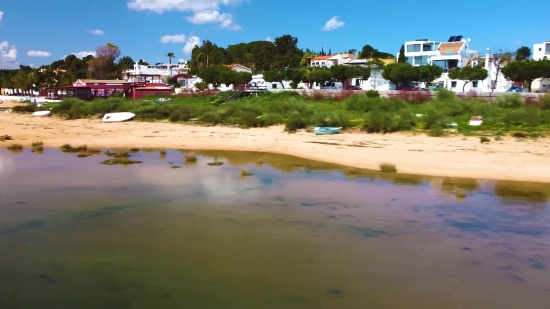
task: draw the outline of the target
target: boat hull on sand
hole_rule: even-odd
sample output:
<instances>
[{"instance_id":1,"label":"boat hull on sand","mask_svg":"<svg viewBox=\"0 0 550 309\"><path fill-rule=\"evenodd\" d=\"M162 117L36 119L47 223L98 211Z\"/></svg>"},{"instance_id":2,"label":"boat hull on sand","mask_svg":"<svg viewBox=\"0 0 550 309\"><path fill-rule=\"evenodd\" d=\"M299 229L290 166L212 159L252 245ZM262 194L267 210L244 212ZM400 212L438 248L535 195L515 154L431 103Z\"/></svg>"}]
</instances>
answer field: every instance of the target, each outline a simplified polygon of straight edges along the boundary
<instances>
[{"instance_id":1,"label":"boat hull on sand","mask_svg":"<svg viewBox=\"0 0 550 309\"><path fill-rule=\"evenodd\" d=\"M52 113L49 111L37 111L32 114L33 117L43 117L48 116Z\"/></svg>"},{"instance_id":2,"label":"boat hull on sand","mask_svg":"<svg viewBox=\"0 0 550 309\"><path fill-rule=\"evenodd\" d=\"M341 127L315 127L314 129L314 133L317 135L326 135L339 134L341 130Z\"/></svg>"},{"instance_id":3,"label":"boat hull on sand","mask_svg":"<svg viewBox=\"0 0 550 309\"><path fill-rule=\"evenodd\" d=\"M121 122L130 120L134 118L135 114L128 112L121 112L117 113L106 113L102 119L102 122Z\"/></svg>"}]
</instances>

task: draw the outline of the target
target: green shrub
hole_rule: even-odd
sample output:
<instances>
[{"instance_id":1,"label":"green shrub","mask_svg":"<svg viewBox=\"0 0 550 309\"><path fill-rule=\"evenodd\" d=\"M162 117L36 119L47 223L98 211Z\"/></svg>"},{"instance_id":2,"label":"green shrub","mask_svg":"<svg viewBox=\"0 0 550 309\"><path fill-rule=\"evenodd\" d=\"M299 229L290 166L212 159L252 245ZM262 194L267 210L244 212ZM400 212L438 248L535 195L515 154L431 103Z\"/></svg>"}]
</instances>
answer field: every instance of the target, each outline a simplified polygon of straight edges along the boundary
<instances>
[{"instance_id":1,"label":"green shrub","mask_svg":"<svg viewBox=\"0 0 550 309\"><path fill-rule=\"evenodd\" d=\"M221 118L219 114L219 113L213 111L211 112L207 112L203 114L200 118L200 119L202 122L215 125L220 123L221 122Z\"/></svg>"},{"instance_id":2,"label":"green shrub","mask_svg":"<svg viewBox=\"0 0 550 309\"><path fill-rule=\"evenodd\" d=\"M443 127L439 124L436 124L431 126L428 132L428 135L434 137L440 137L445 135L445 131Z\"/></svg>"},{"instance_id":3,"label":"green shrub","mask_svg":"<svg viewBox=\"0 0 550 309\"><path fill-rule=\"evenodd\" d=\"M449 90L445 89L441 89L436 92L436 100L439 101L452 101L456 99L456 94L453 92Z\"/></svg>"},{"instance_id":4,"label":"green shrub","mask_svg":"<svg viewBox=\"0 0 550 309\"><path fill-rule=\"evenodd\" d=\"M376 90L370 90L366 91L366 96L370 98L376 98L380 97L380 93Z\"/></svg>"},{"instance_id":5,"label":"green shrub","mask_svg":"<svg viewBox=\"0 0 550 309\"><path fill-rule=\"evenodd\" d=\"M278 114L274 113L266 113L261 116L262 126L266 127L269 126L280 124L284 122L284 120L282 116Z\"/></svg>"},{"instance_id":6,"label":"green shrub","mask_svg":"<svg viewBox=\"0 0 550 309\"><path fill-rule=\"evenodd\" d=\"M17 113L32 113L38 110L37 106L33 104L28 104L24 105L19 105L15 106L12 108L12 112Z\"/></svg>"},{"instance_id":7,"label":"green shrub","mask_svg":"<svg viewBox=\"0 0 550 309\"><path fill-rule=\"evenodd\" d=\"M294 112L289 115L285 122L285 131L290 132L295 132L299 129L301 129L307 127L308 123L307 119L306 119L298 112Z\"/></svg>"},{"instance_id":8,"label":"green shrub","mask_svg":"<svg viewBox=\"0 0 550 309\"><path fill-rule=\"evenodd\" d=\"M482 136L484 137L480 137L480 143L489 143L490 141L490 139L486 137Z\"/></svg>"},{"instance_id":9,"label":"green shrub","mask_svg":"<svg viewBox=\"0 0 550 309\"><path fill-rule=\"evenodd\" d=\"M512 93L514 94L508 94L501 96L496 99L496 103L499 107L504 108L518 108L524 106L525 102L521 94L517 93Z\"/></svg>"},{"instance_id":10,"label":"green shrub","mask_svg":"<svg viewBox=\"0 0 550 309\"><path fill-rule=\"evenodd\" d=\"M542 110L550 110L550 92L540 97L539 98L539 102Z\"/></svg>"},{"instance_id":11,"label":"green shrub","mask_svg":"<svg viewBox=\"0 0 550 309\"><path fill-rule=\"evenodd\" d=\"M320 112L315 114L311 119L310 123L314 126L331 127L339 127L346 128L350 126L350 119L345 113L337 112Z\"/></svg>"}]
</instances>

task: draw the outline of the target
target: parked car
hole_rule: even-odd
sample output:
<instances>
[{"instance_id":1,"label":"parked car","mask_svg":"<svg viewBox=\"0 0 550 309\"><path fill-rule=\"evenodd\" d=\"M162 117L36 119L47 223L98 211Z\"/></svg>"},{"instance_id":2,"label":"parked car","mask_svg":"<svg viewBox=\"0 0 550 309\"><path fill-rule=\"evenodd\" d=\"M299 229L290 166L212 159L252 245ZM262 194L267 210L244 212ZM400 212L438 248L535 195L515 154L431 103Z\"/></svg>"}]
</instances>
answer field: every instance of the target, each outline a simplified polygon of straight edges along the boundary
<instances>
[{"instance_id":1,"label":"parked car","mask_svg":"<svg viewBox=\"0 0 550 309\"><path fill-rule=\"evenodd\" d=\"M523 87L513 86L509 88L506 92L522 92L520 93L526 92L524 88Z\"/></svg>"},{"instance_id":2,"label":"parked car","mask_svg":"<svg viewBox=\"0 0 550 309\"><path fill-rule=\"evenodd\" d=\"M428 86L428 90L433 91L438 91L442 89L445 89L442 83L433 83ZM425 90L424 88L423 90Z\"/></svg>"},{"instance_id":3,"label":"parked car","mask_svg":"<svg viewBox=\"0 0 550 309\"><path fill-rule=\"evenodd\" d=\"M327 82L321 86L321 89L324 90L341 90L344 88L342 82Z\"/></svg>"}]
</instances>

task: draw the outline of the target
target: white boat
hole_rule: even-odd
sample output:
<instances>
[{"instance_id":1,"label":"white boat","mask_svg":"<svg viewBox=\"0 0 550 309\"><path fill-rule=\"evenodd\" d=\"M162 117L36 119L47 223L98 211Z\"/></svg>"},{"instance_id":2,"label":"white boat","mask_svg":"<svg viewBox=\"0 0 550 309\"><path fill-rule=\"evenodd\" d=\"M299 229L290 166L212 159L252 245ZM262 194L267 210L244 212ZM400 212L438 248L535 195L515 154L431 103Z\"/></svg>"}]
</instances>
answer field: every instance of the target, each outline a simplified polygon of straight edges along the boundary
<instances>
[{"instance_id":1,"label":"white boat","mask_svg":"<svg viewBox=\"0 0 550 309\"><path fill-rule=\"evenodd\" d=\"M130 112L120 112L116 113L106 113L102 119L102 122L121 122L129 120L135 117L135 114Z\"/></svg>"},{"instance_id":2,"label":"white boat","mask_svg":"<svg viewBox=\"0 0 550 309\"><path fill-rule=\"evenodd\" d=\"M480 126L482 124L483 120L482 116L473 116L475 117L471 117L469 124L471 126Z\"/></svg>"},{"instance_id":3,"label":"white boat","mask_svg":"<svg viewBox=\"0 0 550 309\"><path fill-rule=\"evenodd\" d=\"M41 117L48 116L52 113L49 111L37 111L32 114L32 116L37 117Z\"/></svg>"}]
</instances>

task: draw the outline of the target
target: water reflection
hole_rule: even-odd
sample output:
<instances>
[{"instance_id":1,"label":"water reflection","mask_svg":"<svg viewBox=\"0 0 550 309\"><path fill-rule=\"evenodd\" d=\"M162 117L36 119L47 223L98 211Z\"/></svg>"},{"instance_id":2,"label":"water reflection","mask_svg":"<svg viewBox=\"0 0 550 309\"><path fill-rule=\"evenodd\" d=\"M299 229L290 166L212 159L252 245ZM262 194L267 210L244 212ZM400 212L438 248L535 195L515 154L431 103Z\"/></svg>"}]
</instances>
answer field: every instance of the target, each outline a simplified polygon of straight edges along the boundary
<instances>
[{"instance_id":1,"label":"water reflection","mask_svg":"<svg viewBox=\"0 0 550 309\"><path fill-rule=\"evenodd\" d=\"M39 156L27 150L16 156L0 148L0 308L365 308L365 303L374 308L547 308L550 285L550 241L548 185L382 173L263 153L197 152L197 161L185 161L190 151L141 151L132 153L131 157L144 163L125 167L101 165L105 154L83 158L48 148ZM456 190L467 192L460 203L456 201ZM223 166L207 166L212 161L224 162ZM243 176L243 169L254 175Z\"/></svg>"}]
</instances>

